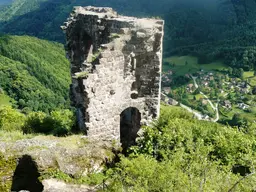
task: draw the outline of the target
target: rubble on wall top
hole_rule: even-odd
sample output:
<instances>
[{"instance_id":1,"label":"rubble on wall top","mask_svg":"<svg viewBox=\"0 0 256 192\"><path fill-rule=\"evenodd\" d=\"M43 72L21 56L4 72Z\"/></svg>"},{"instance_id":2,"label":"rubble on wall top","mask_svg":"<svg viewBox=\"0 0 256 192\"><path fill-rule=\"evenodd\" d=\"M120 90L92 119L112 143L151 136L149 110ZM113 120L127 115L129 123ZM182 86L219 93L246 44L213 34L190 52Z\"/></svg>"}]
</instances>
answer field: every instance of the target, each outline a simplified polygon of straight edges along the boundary
<instances>
[{"instance_id":1,"label":"rubble on wall top","mask_svg":"<svg viewBox=\"0 0 256 192\"><path fill-rule=\"evenodd\" d=\"M106 16L110 18L117 17L118 17L118 16L117 12L112 9L113 8L107 7L97 7L89 6L85 7L78 6L74 7L73 13L77 14L90 15L96 15L100 17L106 17Z\"/></svg>"},{"instance_id":2,"label":"rubble on wall top","mask_svg":"<svg viewBox=\"0 0 256 192\"><path fill-rule=\"evenodd\" d=\"M159 19L151 18L142 18L130 17L126 16L118 15L118 13L111 8L109 7L101 7L85 6L87 7L76 6L75 8L74 6L73 14L78 15L78 14L89 15L96 15L100 18L105 18L118 20L125 21L139 21L144 22L142 21L153 22L159 24L163 24L163 20Z\"/></svg>"}]
</instances>

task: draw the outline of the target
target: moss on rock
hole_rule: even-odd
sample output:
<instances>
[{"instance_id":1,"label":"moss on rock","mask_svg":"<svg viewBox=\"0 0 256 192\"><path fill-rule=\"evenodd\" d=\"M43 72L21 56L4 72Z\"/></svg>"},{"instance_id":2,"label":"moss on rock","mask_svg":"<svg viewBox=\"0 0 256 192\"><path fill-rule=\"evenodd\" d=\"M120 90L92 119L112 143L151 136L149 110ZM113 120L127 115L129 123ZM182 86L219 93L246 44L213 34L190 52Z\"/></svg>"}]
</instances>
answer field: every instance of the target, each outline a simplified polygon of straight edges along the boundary
<instances>
[{"instance_id":1,"label":"moss on rock","mask_svg":"<svg viewBox=\"0 0 256 192\"><path fill-rule=\"evenodd\" d=\"M16 158L12 157L6 158L4 154L2 153L0 153L0 191L3 192L9 192L11 187L12 181L13 172L14 172L16 165Z\"/></svg>"}]
</instances>

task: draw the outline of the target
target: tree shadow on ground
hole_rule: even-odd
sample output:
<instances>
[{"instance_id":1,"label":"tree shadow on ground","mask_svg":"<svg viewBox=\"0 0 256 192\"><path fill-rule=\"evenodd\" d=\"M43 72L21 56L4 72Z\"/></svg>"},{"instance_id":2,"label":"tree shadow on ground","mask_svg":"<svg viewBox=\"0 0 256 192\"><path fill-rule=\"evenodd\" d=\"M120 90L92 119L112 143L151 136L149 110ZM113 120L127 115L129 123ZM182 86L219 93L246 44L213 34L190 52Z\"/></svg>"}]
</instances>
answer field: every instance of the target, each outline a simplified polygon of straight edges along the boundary
<instances>
[{"instance_id":1,"label":"tree shadow on ground","mask_svg":"<svg viewBox=\"0 0 256 192\"><path fill-rule=\"evenodd\" d=\"M40 182L38 178L40 175L36 162L33 160L31 156L27 155L23 155L18 161L18 164L16 168L13 176L13 180L12 184L11 191L14 191L27 190L31 192L42 192L43 190L43 186L41 182Z\"/></svg>"}]
</instances>

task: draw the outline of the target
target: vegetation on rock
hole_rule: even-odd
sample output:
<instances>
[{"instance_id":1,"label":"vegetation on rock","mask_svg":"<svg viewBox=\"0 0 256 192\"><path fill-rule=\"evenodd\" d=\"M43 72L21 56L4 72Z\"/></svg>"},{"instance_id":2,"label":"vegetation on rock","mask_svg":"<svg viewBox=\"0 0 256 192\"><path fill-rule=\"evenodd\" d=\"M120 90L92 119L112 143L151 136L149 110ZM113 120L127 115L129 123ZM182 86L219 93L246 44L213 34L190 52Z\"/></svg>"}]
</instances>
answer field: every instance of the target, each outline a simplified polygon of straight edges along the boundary
<instances>
[{"instance_id":1,"label":"vegetation on rock","mask_svg":"<svg viewBox=\"0 0 256 192\"><path fill-rule=\"evenodd\" d=\"M9 192L11 188L13 172L14 172L16 166L16 162L15 158L6 158L0 151L0 191L3 192Z\"/></svg>"}]
</instances>

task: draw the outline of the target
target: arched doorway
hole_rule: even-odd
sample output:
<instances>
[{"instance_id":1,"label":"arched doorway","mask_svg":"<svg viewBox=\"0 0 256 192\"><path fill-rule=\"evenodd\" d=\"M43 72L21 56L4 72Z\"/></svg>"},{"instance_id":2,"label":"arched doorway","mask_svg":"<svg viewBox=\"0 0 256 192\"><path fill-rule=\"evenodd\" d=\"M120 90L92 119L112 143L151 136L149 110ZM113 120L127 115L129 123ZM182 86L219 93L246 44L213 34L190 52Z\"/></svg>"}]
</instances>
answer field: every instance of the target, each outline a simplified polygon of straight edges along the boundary
<instances>
[{"instance_id":1,"label":"arched doorway","mask_svg":"<svg viewBox=\"0 0 256 192\"><path fill-rule=\"evenodd\" d=\"M141 115L138 109L133 107L130 107L126 109L120 114L120 139L122 146L123 150L126 151L128 147L129 147L134 144L137 136L137 134L140 128Z\"/></svg>"}]
</instances>

